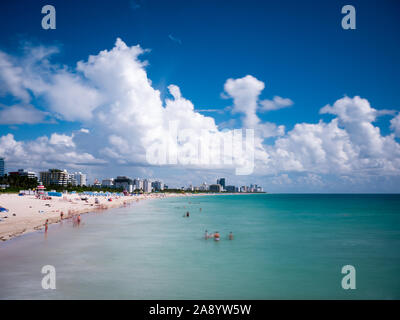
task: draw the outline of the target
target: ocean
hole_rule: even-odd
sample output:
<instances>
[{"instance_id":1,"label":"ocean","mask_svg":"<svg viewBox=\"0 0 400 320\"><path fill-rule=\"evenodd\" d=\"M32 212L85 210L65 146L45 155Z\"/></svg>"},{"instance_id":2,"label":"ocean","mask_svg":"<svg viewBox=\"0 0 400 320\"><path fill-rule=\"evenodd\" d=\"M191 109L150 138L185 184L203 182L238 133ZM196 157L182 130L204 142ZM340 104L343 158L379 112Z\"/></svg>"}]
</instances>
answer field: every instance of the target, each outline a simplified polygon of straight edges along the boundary
<instances>
[{"instance_id":1,"label":"ocean","mask_svg":"<svg viewBox=\"0 0 400 320\"><path fill-rule=\"evenodd\" d=\"M47 235L42 230L0 243L0 299L400 299L400 195L370 194L254 194L250 195L225 195L171 198L141 201L126 207L83 215L81 225L75 228L70 221L50 225ZM41 283L44 276L41 272L44 265L54 266L56 273L56 289L43 289ZM342 289L342 266L354 265L356 289ZM221 241L204 240L205 230L221 233ZM234 239L228 240L229 231L233 233ZM188 210L191 217L183 217Z\"/></svg>"}]
</instances>

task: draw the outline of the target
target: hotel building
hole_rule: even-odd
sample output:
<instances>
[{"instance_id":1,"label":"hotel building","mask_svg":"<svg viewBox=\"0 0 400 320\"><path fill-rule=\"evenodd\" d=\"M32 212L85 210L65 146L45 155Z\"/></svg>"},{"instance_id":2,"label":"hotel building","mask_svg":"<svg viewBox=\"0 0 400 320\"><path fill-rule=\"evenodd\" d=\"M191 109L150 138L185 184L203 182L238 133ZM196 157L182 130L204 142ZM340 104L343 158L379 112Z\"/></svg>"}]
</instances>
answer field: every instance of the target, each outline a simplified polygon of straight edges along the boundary
<instances>
[{"instance_id":1,"label":"hotel building","mask_svg":"<svg viewBox=\"0 0 400 320\"><path fill-rule=\"evenodd\" d=\"M66 170L52 169L47 170L49 171L40 172L40 181L45 185L50 185L67 186L69 178L68 172Z\"/></svg>"}]
</instances>

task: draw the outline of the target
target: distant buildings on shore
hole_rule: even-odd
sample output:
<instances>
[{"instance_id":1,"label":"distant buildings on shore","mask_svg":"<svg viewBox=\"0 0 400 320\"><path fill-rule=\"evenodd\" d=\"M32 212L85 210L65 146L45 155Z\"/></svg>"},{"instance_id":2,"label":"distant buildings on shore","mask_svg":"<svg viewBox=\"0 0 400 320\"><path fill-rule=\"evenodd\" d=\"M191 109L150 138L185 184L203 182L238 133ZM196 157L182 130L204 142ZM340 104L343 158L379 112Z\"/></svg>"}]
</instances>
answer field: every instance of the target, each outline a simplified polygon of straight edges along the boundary
<instances>
[{"instance_id":1,"label":"distant buildings on shore","mask_svg":"<svg viewBox=\"0 0 400 320\"><path fill-rule=\"evenodd\" d=\"M86 186L87 184L86 178L86 174L80 172L70 173L66 170L54 169L50 169L47 171L41 171L39 174L39 180L45 185L50 185L65 186L65 187L69 185L74 186Z\"/></svg>"},{"instance_id":2,"label":"distant buildings on shore","mask_svg":"<svg viewBox=\"0 0 400 320\"><path fill-rule=\"evenodd\" d=\"M35 172L27 171L24 169L18 169L18 171L14 172L9 172L10 177L11 176L15 175L19 176L23 176L27 177L31 179L37 179L37 176Z\"/></svg>"},{"instance_id":3,"label":"distant buildings on shore","mask_svg":"<svg viewBox=\"0 0 400 320\"><path fill-rule=\"evenodd\" d=\"M246 193L257 193L264 192L263 188L262 187L255 184L251 184L250 186L243 186L239 187L232 185L226 185L226 179L224 178L219 178L218 180L217 178L217 182L218 183L209 185L205 182L203 183L199 186L198 187L190 185L190 186L186 188L187 191L199 191L220 192L239 193L237 192ZM185 189L184 186L182 189Z\"/></svg>"},{"instance_id":4,"label":"distant buildings on shore","mask_svg":"<svg viewBox=\"0 0 400 320\"><path fill-rule=\"evenodd\" d=\"M117 176L116 179L112 178L103 179L101 185L103 187L116 188L121 189L121 188L129 192L139 191L143 192L148 193L155 191L164 191L164 185L162 181L156 180L153 181L148 179L135 178L133 179L129 177L125 176Z\"/></svg>"},{"instance_id":5,"label":"distant buildings on shore","mask_svg":"<svg viewBox=\"0 0 400 320\"><path fill-rule=\"evenodd\" d=\"M20 169L14 172L9 172L9 176L17 175L20 176L38 180L38 182L44 185L50 185L67 187L68 186L87 186L87 174L80 172L69 173L67 170L54 169L50 169L46 171L41 171L38 176L35 172ZM102 188L109 188L122 189L130 193L135 192L142 192L146 193L162 191L169 188L161 181L156 179L150 180L151 179L132 178L125 176L118 176L115 178L104 178L101 182L97 179L94 180L92 187ZM233 185L226 185L226 178L220 178L216 180L216 184L208 185L205 181L199 186L191 186L179 188L183 191L198 192L213 192L217 193L221 192L236 193L253 193L264 192L262 187L252 183L250 186L242 186L238 187ZM5 163L4 158L0 158L0 177L5 176Z\"/></svg>"}]
</instances>

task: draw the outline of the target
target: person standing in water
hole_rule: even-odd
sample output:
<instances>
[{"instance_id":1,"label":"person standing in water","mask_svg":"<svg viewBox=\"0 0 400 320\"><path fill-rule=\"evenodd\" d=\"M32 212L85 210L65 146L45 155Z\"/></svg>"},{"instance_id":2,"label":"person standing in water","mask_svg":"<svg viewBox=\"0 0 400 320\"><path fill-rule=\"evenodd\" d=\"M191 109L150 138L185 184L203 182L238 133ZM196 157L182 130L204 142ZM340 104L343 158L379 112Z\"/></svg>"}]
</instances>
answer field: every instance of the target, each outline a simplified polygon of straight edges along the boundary
<instances>
[{"instance_id":1,"label":"person standing in water","mask_svg":"<svg viewBox=\"0 0 400 320\"><path fill-rule=\"evenodd\" d=\"M45 226L45 231L47 234L48 228L48 219L46 219Z\"/></svg>"},{"instance_id":2,"label":"person standing in water","mask_svg":"<svg viewBox=\"0 0 400 320\"><path fill-rule=\"evenodd\" d=\"M220 240L220 236L218 231L214 233L214 239L215 241L219 241Z\"/></svg>"},{"instance_id":3,"label":"person standing in water","mask_svg":"<svg viewBox=\"0 0 400 320\"><path fill-rule=\"evenodd\" d=\"M77 223L79 227L81 221L81 217L79 213L77 217Z\"/></svg>"},{"instance_id":4,"label":"person standing in water","mask_svg":"<svg viewBox=\"0 0 400 320\"><path fill-rule=\"evenodd\" d=\"M208 231L206 229L205 231L205 239L207 240L209 237Z\"/></svg>"},{"instance_id":5,"label":"person standing in water","mask_svg":"<svg viewBox=\"0 0 400 320\"><path fill-rule=\"evenodd\" d=\"M229 240L233 240L234 236L233 238L233 234L231 231L229 235Z\"/></svg>"},{"instance_id":6,"label":"person standing in water","mask_svg":"<svg viewBox=\"0 0 400 320\"><path fill-rule=\"evenodd\" d=\"M187 217L189 217L189 211L187 211L186 216Z\"/></svg>"}]
</instances>

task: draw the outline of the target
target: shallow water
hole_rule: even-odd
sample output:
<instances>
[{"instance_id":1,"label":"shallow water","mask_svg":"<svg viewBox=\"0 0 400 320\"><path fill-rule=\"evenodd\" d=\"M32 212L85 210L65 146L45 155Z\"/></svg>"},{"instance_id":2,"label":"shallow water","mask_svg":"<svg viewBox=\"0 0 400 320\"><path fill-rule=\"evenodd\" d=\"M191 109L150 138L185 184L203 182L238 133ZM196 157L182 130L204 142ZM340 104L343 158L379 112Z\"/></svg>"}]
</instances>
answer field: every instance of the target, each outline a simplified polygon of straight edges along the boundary
<instances>
[{"instance_id":1,"label":"shallow water","mask_svg":"<svg viewBox=\"0 0 400 320\"><path fill-rule=\"evenodd\" d=\"M208 196L184 198L173 198L143 201L127 207L83 215L82 225L74 228L69 221L50 226L48 234L36 232L0 244L0 299L262 299L400 299L400 195L276 195L262 194L260 195ZM56 269L56 290L44 290L41 286L43 265L53 265ZM356 268L356 290L343 290L341 268L349 264ZM204 240L203 236L206 229L211 232L220 231L222 241ZM227 240L230 230L234 233L234 241ZM190 218L182 218L185 211L190 211Z\"/></svg>"}]
</instances>

